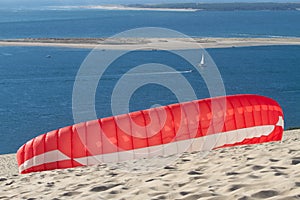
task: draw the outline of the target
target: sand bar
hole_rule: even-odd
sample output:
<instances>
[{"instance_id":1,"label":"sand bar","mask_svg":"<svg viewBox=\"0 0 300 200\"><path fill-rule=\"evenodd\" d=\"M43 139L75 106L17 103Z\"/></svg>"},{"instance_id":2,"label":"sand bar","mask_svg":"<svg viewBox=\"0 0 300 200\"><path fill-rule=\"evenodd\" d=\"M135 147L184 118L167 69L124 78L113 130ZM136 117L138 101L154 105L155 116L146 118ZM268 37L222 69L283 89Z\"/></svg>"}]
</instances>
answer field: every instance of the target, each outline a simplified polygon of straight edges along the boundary
<instances>
[{"instance_id":1,"label":"sand bar","mask_svg":"<svg viewBox=\"0 0 300 200\"><path fill-rule=\"evenodd\" d=\"M182 8L152 8L134 7L131 6L131 7L119 5L90 5L86 6L52 6L48 7L49 9L62 10L79 9L83 9L108 10L118 10L137 11L162 11L167 12L165 11L176 12L193 12L201 10L201 9Z\"/></svg>"},{"instance_id":2,"label":"sand bar","mask_svg":"<svg viewBox=\"0 0 300 200\"><path fill-rule=\"evenodd\" d=\"M192 38L194 39L186 38L106 38L108 39L102 38L52 38L30 39L18 39L0 40L0 46L35 46L56 47L85 48L92 49L94 48L110 50L122 50L145 49L166 49L168 50L185 49L214 48L242 47L249 46L256 46L279 45L300 45L300 37L298 38Z\"/></svg>"},{"instance_id":3,"label":"sand bar","mask_svg":"<svg viewBox=\"0 0 300 200\"><path fill-rule=\"evenodd\" d=\"M205 199L231 199L300 199L300 128L299 130L285 131L283 141L256 145L225 148L211 151L206 157L202 157L197 153L186 153L162 167L149 171L145 170L145 163L151 163L155 167L166 158L146 159L117 164L92 166L19 175L17 171L14 154L0 156L0 199L28 199L32 198L41 199L134 199L175 199L182 200ZM129 165L134 167L128 170Z\"/></svg>"}]
</instances>

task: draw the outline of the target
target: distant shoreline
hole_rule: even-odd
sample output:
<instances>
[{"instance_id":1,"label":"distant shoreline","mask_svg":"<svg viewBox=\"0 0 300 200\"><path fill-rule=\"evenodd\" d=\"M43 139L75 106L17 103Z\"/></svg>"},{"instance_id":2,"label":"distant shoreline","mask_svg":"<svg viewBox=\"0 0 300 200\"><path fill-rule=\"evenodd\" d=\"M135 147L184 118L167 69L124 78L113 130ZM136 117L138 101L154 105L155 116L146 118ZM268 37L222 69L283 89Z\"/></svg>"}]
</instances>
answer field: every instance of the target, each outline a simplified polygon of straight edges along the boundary
<instances>
[{"instance_id":1,"label":"distant shoreline","mask_svg":"<svg viewBox=\"0 0 300 200\"><path fill-rule=\"evenodd\" d=\"M281 45L300 45L300 37L295 38L192 38L194 39L186 38L42 38L36 39L32 38L22 39L14 39L0 40L0 46L31 46L54 47L80 48L91 49L96 48L100 49L113 50L120 50L143 49L165 49L169 50L186 49L213 48L243 47L250 46L258 46Z\"/></svg>"},{"instance_id":2,"label":"distant shoreline","mask_svg":"<svg viewBox=\"0 0 300 200\"><path fill-rule=\"evenodd\" d=\"M90 5L86 6L51 6L47 8L59 10L70 9L85 9L104 10L119 10L138 11L163 11L182 12L192 12L200 10L201 9L183 8L156 8L138 7L129 6L117 5Z\"/></svg>"},{"instance_id":3,"label":"distant shoreline","mask_svg":"<svg viewBox=\"0 0 300 200\"><path fill-rule=\"evenodd\" d=\"M117 5L119 4L113 5L85 5L71 6L73 5L67 6L49 6L46 8L53 9L61 10L70 9L81 9L116 10L123 10L144 11L166 11L185 12L194 11L192 12L199 11L255 11L264 11L268 10L281 11L296 11L300 9L300 3L295 2L293 3L288 3L280 2L282 3L268 2L243 2L245 3L237 2L231 3L172 3L150 4L142 4L144 3L137 4Z\"/></svg>"},{"instance_id":4,"label":"distant shoreline","mask_svg":"<svg viewBox=\"0 0 300 200\"><path fill-rule=\"evenodd\" d=\"M191 9L205 11L264 11L268 10L279 11L295 11L299 10L300 6L300 3L295 2L291 3L279 2L233 2L217 3L213 2L215 3L173 3L151 4L132 4L125 6L127 7L138 8L144 8L161 9L165 8L170 9Z\"/></svg>"}]
</instances>

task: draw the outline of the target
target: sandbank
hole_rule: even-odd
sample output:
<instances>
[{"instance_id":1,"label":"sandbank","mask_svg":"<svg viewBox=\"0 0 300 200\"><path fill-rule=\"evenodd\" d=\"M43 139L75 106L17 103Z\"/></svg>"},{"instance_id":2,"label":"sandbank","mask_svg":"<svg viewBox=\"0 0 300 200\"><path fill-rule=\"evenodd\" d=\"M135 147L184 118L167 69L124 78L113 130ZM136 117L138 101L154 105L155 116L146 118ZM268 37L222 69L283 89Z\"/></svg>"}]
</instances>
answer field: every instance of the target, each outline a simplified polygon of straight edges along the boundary
<instances>
[{"instance_id":1,"label":"sandbank","mask_svg":"<svg viewBox=\"0 0 300 200\"><path fill-rule=\"evenodd\" d=\"M0 46L33 46L56 47L80 48L84 48L91 49L96 48L106 50L123 50L146 49L150 49L157 50L155 49L174 50L190 49L209 48L229 48L251 46L285 45L300 45L300 38L296 37L297 38L192 38L194 39L188 38L43 38L35 39L31 38L27 39L14 39L0 40Z\"/></svg>"}]
</instances>

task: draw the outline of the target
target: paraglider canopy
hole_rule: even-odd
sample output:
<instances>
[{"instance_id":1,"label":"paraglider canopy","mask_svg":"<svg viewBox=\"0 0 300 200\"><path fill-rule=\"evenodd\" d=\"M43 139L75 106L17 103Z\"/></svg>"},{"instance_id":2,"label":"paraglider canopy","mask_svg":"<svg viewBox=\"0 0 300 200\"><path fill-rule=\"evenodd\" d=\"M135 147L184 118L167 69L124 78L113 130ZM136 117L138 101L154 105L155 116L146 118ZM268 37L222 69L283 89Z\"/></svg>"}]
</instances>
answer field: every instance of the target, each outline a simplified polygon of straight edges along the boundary
<instances>
[{"instance_id":1,"label":"paraglider canopy","mask_svg":"<svg viewBox=\"0 0 300 200\"><path fill-rule=\"evenodd\" d=\"M232 96L219 97L169 105L101 119L86 122L58 129L39 136L29 141L20 148L17 153L17 157L20 173L26 173L46 170L67 168L109 162L116 162L133 159L142 158L147 158L162 155L169 155L187 151L201 151L216 148L240 145L261 143L281 140L283 131L283 113L281 108L276 101L266 97L255 95L236 95ZM212 109L213 102L217 106L221 101L225 101L225 106L220 106L215 110ZM219 125L215 127L214 123Z\"/></svg>"}]
</instances>

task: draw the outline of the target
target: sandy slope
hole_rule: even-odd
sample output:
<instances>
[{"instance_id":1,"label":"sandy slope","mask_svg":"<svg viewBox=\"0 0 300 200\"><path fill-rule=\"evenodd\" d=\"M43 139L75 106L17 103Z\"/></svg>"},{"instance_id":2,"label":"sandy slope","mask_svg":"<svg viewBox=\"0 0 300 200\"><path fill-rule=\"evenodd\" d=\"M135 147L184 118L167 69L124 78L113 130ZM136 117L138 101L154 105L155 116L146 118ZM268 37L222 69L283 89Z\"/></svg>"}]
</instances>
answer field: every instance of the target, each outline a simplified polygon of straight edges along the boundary
<instances>
[{"instance_id":1,"label":"sandy slope","mask_svg":"<svg viewBox=\"0 0 300 200\"><path fill-rule=\"evenodd\" d=\"M236 47L247 46L255 46L278 45L300 45L300 38L196 38L192 39L188 38L112 38L107 39L101 38L67 38L63 39L47 38L43 38L41 39L26 39L4 40L0 40L0 46L40 46L59 47L82 48L93 48L97 47L99 49L125 50L136 49L166 49L170 50L181 49L187 49L212 48Z\"/></svg>"},{"instance_id":2,"label":"sandy slope","mask_svg":"<svg viewBox=\"0 0 300 200\"><path fill-rule=\"evenodd\" d=\"M116 164L86 167L18 175L15 162L14 155L0 155L0 199L28 199L33 198L42 199L138 199L179 199L183 200L204 199L238 199L242 200L253 199L300 199L300 130L285 131L283 142L221 149L215 150L205 157L201 157L198 153L185 153L178 158L174 157L164 158L147 159ZM164 160L168 164L160 165ZM152 167L146 165L150 163Z\"/></svg>"}]
</instances>

